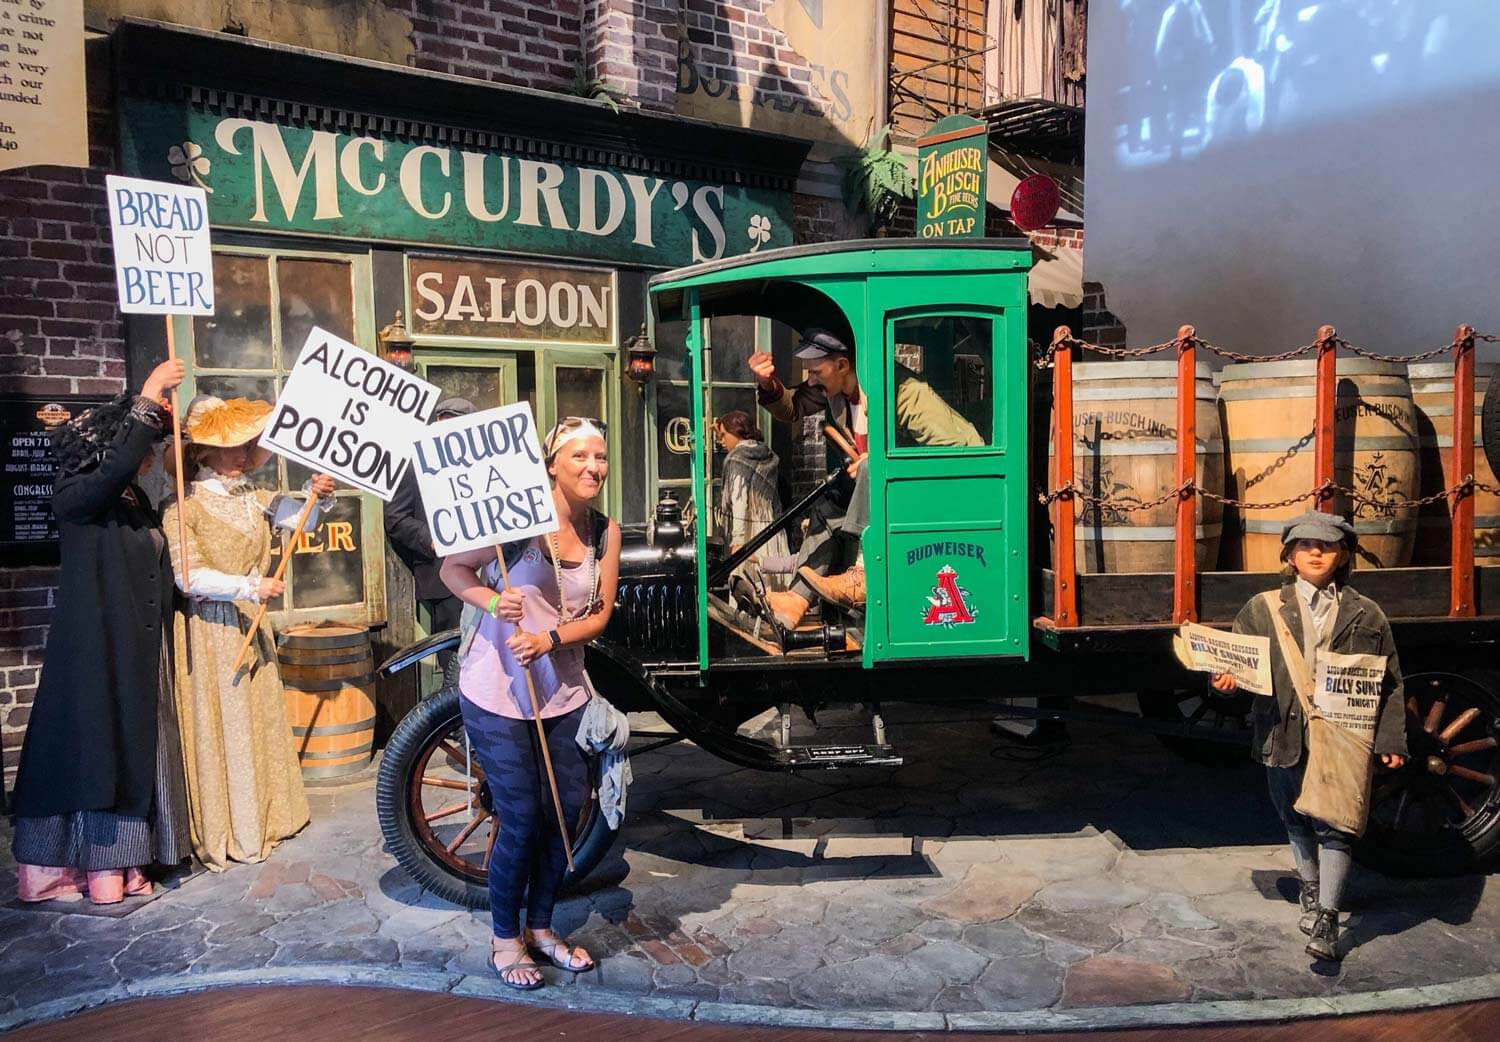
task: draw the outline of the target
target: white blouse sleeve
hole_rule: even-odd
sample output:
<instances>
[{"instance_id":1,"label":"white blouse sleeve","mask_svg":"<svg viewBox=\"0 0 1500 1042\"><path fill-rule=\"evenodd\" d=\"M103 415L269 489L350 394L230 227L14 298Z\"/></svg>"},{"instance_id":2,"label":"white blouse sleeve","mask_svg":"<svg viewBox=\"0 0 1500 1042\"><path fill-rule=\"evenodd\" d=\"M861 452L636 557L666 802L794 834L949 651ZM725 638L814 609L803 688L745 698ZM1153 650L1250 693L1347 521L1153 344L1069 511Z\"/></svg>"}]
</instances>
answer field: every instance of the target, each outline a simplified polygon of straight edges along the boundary
<instances>
[{"instance_id":1,"label":"white blouse sleeve","mask_svg":"<svg viewBox=\"0 0 1500 1042\"><path fill-rule=\"evenodd\" d=\"M244 577L190 564L190 587L186 592L193 597L216 601L245 601L258 602L259 578L258 572ZM176 583L181 588L180 569Z\"/></svg>"}]
</instances>

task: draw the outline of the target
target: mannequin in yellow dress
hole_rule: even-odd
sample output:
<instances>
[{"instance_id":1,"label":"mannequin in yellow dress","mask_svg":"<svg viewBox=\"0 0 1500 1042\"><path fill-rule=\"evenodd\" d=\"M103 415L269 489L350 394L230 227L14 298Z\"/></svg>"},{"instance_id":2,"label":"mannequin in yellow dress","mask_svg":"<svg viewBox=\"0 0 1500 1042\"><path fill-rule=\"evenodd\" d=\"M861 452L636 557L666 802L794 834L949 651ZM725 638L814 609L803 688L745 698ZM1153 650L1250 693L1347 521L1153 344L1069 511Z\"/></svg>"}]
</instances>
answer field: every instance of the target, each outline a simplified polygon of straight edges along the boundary
<instances>
[{"instance_id":1,"label":"mannequin in yellow dress","mask_svg":"<svg viewBox=\"0 0 1500 1042\"><path fill-rule=\"evenodd\" d=\"M272 527L293 529L303 501L254 487L244 475L263 465L269 454L255 444L272 409L270 403L199 396L188 409L185 426L191 442L185 465L192 478L184 505L171 501L163 518L179 589L182 585L182 549L178 542L178 512L184 512L191 587L175 623L175 669L194 854L211 870L221 870L231 863L263 861L278 842L295 834L309 821L309 810L294 749L271 627L264 621L241 669L231 673L240 645L259 604L282 594L285 583L266 574L272 560ZM305 491L323 498L334 490L333 478L319 474L308 483ZM307 524L316 524L317 506Z\"/></svg>"}]
</instances>

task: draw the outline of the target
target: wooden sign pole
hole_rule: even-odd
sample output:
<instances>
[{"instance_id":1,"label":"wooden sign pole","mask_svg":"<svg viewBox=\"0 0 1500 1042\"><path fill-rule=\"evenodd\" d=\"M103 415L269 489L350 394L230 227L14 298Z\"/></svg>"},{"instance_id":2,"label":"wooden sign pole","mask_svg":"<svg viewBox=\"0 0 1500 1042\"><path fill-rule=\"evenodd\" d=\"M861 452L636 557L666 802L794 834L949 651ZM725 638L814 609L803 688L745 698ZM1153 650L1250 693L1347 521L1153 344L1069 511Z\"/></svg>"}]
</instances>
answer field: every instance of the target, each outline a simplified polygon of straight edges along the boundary
<instances>
[{"instance_id":1,"label":"wooden sign pole","mask_svg":"<svg viewBox=\"0 0 1500 1042\"><path fill-rule=\"evenodd\" d=\"M539 740L544 767L551 794L563 844L567 864L570 871L576 871L571 850L572 844L560 797L543 722L531 668L529 664L524 667L529 696ZM496 545L496 551L505 590L510 591L511 587L503 545ZM523 632L518 622L516 632Z\"/></svg>"},{"instance_id":2,"label":"wooden sign pole","mask_svg":"<svg viewBox=\"0 0 1500 1042\"><path fill-rule=\"evenodd\" d=\"M173 450L174 454L177 503L179 551L181 556L182 576L182 587L185 597L190 589L189 554L185 520L187 507L182 436L186 418L181 402L180 386L172 390ZM168 359L176 361L175 336L172 315L165 318Z\"/></svg>"},{"instance_id":3,"label":"wooden sign pole","mask_svg":"<svg viewBox=\"0 0 1500 1042\"><path fill-rule=\"evenodd\" d=\"M295 548L295 538L304 530L307 520L318 497L308 492L308 499L297 519L295 529L284 539L281 559L273 577L276 581L282 579ZM237 673L241 667L258 631L260 625L268 611L268 601L263 599L240 647L230 674Z\"/></svg>"}]
</instances>

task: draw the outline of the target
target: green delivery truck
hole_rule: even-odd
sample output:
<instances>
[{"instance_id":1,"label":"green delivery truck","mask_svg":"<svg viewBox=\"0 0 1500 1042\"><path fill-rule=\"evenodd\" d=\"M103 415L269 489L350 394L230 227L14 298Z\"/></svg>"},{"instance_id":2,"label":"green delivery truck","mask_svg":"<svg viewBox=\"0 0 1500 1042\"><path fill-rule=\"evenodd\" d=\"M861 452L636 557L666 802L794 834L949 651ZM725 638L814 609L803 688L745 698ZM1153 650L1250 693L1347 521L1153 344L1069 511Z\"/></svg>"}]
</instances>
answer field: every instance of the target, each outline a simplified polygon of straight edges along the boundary
<instances>
[{"instance_id":1,"label":"green delivery truck","mask_svg":"<svg viewBox=\"0 0 1500 1042\"><path fill-rule=\"evenodd\" d=\"M1170 641L1183 620L1226 628L1249 597L1278 585L1275 572L1196 571L1191 550L1196 487L1179 487L1188 548L1171 571L1111 573L1070 568L1074 501L1083 485L1048 471L1049 438L1071 407L1070 366L1080 344L1061 334L1047 352L1030 349L1026 334L1027 278L1033 254L1028 241L882 239L774 250L663 273L650 282L655 321L686 323L693 431L691 500L663 497L650 524L625 533L619 590L609 631L587 651L594 685L621 709L656 712L673 730L636 736L632 756L683 738L734 764L768 770L886 769L903 761L882 723L884 703L1026 697L1043 717L1129 720L1188 756L1246 756L1249 696L1219 696L1177 662ZM848 461L832 457L826 479L733 553L710 530L713 452L708 321L719 316L759 316L798 330L820 326L848 339L867 411L869 523L861 538L866 587L862 611L825 604L815 620L787 631L765 609L749 558L777 532L795 537L826 496L848 495ZM1500 684L1493 665L1500 626L1500 566L1476 566L1471 555L1464 564L1360 571L1360 589L1387 608L1407 677L1410 764L1379 776L1362 857L1388 870L1436 874L1470 868L1500 843ZM394 855L423 884L451 900L483 906L487 854L496 829L483 774L469 756L452 677L399 725L384 754L378 786L379 817ZM922 445L903 435L899 389L913 371L974 429L963 445ZM786 721L795 706L812 718L835 705L860 707L867 731L856 740L793 742ZM585 874L614 839L601 815L591 812L575 829L575 864ZM458 641L440 633L392 657L382 669L398 672ZM781 712L782 727L742 728L769 710ZM1195 442L1189 428L1182 434L1189 469ZM1053 537L1067 549L1054 569Z\"/></svg>"}]
</instances>

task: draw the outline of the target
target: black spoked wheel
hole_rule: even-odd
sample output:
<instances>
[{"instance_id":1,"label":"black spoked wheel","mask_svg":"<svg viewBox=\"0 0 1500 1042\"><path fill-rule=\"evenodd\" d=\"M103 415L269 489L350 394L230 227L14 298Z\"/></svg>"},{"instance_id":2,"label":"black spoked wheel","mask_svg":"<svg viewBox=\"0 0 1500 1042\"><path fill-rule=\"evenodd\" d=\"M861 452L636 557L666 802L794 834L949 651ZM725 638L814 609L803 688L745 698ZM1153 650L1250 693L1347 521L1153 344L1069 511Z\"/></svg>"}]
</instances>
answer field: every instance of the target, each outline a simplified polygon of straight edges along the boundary
<instances>
[{"instance_id":1,"label":"black spoked wheel","mask_svg":"<svg viewBox=\"0 0 1500 1042\"><path fill-rule=\"evenodd\" d=\"M1155 733L1164 746L1191 761L1206 764L1242 763L1247 760L1250 737L1249 714L1252 696L1242 692L1223 695L1204 684L1200 688L1138 692L1138 700L1143 717L1165 728Z\"/></svg>"},{"instance_id":2,"label":"black spoked wheel","mask_svg":"<svg viewBox=\"0 0 1500 1042\"><path fill-rule=\"evenodd\" d=\"M488 907L487 867L499 834L493 802L481 768L472 754L462 722L458 690L449 687L419 704L397 725L387 745L378 776L376 794L378 819L389 851L416 882L446 900L472 908ZM615 835L598 806L596 786L579 822L570 822L575 870L564 879L564 891L574 888L605 857Z\"/></svg>"},{"instance_id":3,"label":"black spoked wheel","mask_svg":"<svg viewBox=\"0 0 1500 1042\"><path fill-rule=\"evenodd\" d=\"M1467 670L1463 673L1427 672L1409 675L1405 681L1407 734L1410 757L1406 766L1396 771L1377 769L1372 793L1370 822L1356 852L1362 862L1390 874L1413 876L1447 875L1476 870L1500 845L1500 700L1496 694L1495 675L1483 670Z\"/></svg>"}]
</instances>

